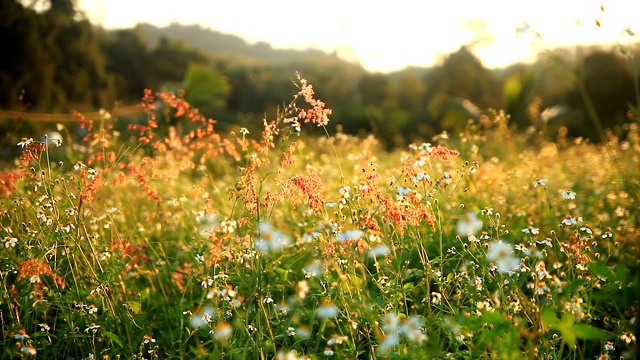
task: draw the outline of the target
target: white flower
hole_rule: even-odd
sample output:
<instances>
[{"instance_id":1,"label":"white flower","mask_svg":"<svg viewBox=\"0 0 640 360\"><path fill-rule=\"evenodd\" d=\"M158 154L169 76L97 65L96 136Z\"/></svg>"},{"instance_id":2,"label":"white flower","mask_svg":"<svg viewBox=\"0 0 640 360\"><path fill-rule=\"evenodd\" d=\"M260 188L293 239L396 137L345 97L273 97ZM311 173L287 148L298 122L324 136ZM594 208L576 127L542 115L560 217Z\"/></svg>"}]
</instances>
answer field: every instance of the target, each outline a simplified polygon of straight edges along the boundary
<instances>
[{"instance_id":1,"label":"white flower","mask_svg":"<svg viewBox=\"0 0 640 360\"><path fill-rule=\"evenodd\" d=\"M205 236L209 236L213 233L213 229L217 227L219 223L218 224L217 216L213 214L207 214L203 211L196 212L196 221L198 225L198 229L201 235Z\"/></svg>"},{"instance_id":2,"label":"white flower","mask_svg":"<svg viewBox=\"0 0 640 360\"><path fill-rule=\"evenodd\" d=\"M14 339L19 340L25 340L30 339L30 336L26 334L27 333L23 330L20 330L18 334L14 335Z\"/></svg>"},{"instance_id":3,"label":"white flower","mask_svg":"<svg viewBox=\"0 0 640 360\"><path fill-rule=\"evenodd\" d=\"M432 292L431 294L432 298L431 301L432 305L437 306L441 304L442 297L441 293L437 292Z\"/></svg>"},{"instance_id":4,"label":"white flower","mask_svg":"<svg viewBox=\"0 0 640 360\"><path fill-rule=\"evenodd\" d=\"M383 341L379 343L378 351L383 353L392 348L399 343L401 334L405 334L407 340L420 343L428 338L423 332L422 328L423 324L421 320L415 315L405 319L404 321L401 321L399 317L394 311L384 316L382 328L385 333Z\"/></svg>"},{"instance_id":5,"label":"white flower","mask_svg":"<svg viewBox=\"0 0 640 360\"><path fill-rule=\"evenodd\" d=\"M45 139L48 145L49 144L53 144L57 147L60 147L62 144L62 140L63 142L62 136L59 132L55 131L51 131L51 132L45 134Z\"/></svg>"},{"instance_id":6,"label":"white flower","mask_svg":"<svg viewBox=\"0 0 640 360\"><path fill-rule=\"evenodd\" d=\"M419 182L428 181L430 180L430 176L424 172L419 172L411 178L416 185Z\"/></svg>"},{"instance_id":7,"label":"white flower","mask_svg":"<svg viewBox=\"0 0 640 360\"><path fill-rule=\"evenodd\" d=\"M487 260L494 262L499 272L504 273L510 272L516 270L520 267L520 260L513 256L513 248L511 245L500 240L490 243L486 256Z\"/></svg>"},{"instance_id":8,"label":"white flower","mask_svg":"<svg viewBox=\"0 0 640 360\"><path fill-rule=\"evenodd\" d=\"M5 248L13 248L17 244L18 240L17 238L8 236L1 240L2 243L4 243Z\"/></svg>"},{"instance_id":9,"label":"white flower","mask_svg":"<svg viewBox=\"0 0 640 360\"><path fill-rule=\"evenodd\" d=\"M264 253L275 252L280 252L283 248L291 243L291 240L289 236L277 230L274 230L269 223L261 222L259 225L260 236L254 243L254 248Z\"/></svg>"},{"instance_id":10,"label":"white flower","mask_svg":"<svg viewBox=\"0 0 640 360\"><path fill-rule=\"evenodd\" d=\"M527 228L523 229L522 230L523 233L528 234L536 235L539 234L539 228L531 227L533 226L528 226Z\"/></svg>"},{"instance_id":11,"label":"white flower","mask_svg":"<svg viewBox=\"0 0 640 360\"><path fill-rule=\"evenodd\" d=\"M302 236L302 242L311 242L321 237L321 233L315 230L311 229L310 229L306 231L305 232Z\"/></svg>"},{"instance_id":12,"label":"white flower","mask_svg":"<svg viewBox=\"0 0 640 360\"><path fill-rule=\"evenodd\" d=\"M229 338L232 334L233 330L231 325L227 323L223 323L218 325L217 325L213 331L213 338L216 340L225 340Z\"/></svg>"},{"instance_id":13,"label":"white flower","mask_svg":"<svg viewBox=\"0 0 640 360\"><path fill-rule=\"evenodd\" d=\"M325 318L332 319L337 317L338 313L338 309L334 304L330 303L326 303L316 309L316 316L320 318Z\"/></svg>"},{"instance_id":14,"label":"white flower","mask_svg":"<svg viewBox=\"0 0 640 360\"><path fill-rule=\"evenodd\" d=\"M541 186L545 187L547 182L550 180L546 179L540 179L533 182L533 186L536 187L540 185Z\"/></svg>"},{"instance_id":15,"label":"white flower","mask_svg":"<svg viewBox=\"0 0 640 360\"><path fill-rule=\"evenodd\" d=\"M303 271L305 275L305 278L308 278L315 277L323 273L325 269L324 264L319 260L315 260L303 268Z\"/></svg>"},{"instance_id":16,"label":"white flower","mask_svg":"<svg viewBox=\"0 0 640 360\"><path fill-rule=\"evenodd\" d=\"M37 354L37 350L31 344L27 344L22 346L21 346L20 350L23 354L28 355L35 355Z\"/></svg>"},{"instance_id":17,"label":"white flower","mask_svg":"<svg viewBox=\"0 0 640 360\"><path fill-rule=\"evenodd\" d=\"M295 328L293 327L288 327L286 331L286 335L292 337L296 336L295 335Z\"/></svg>"},{"instance_id":18,"label":"white flower","mask_svg":"<svg viewBox=\"0 0 640 360\"><path fill-rule=\"evenodd\" d=\"M223 233L230 233L228 234L234 233L237 223L235 220L226 220L221 223L221 225Z\"/></svg>"},{"instance_id":19,"label":"white flower","mask_svg":"<svg viewBox=\"0 0 640 360\"><path fill-rule=\"evenodd\" d=\"M405 195L409 194L413 191L409 188L401 187L399 187L397 191L396 198L396 200L401 200L403 199Z\"/></svg>"},{"instance_id":20,"label":"white flower","mask_svg":"<svg viewBox=\"0 0 640 360\"><path fill-rule=\"evenodd\" d=\"M581 227L580 230L587 233L587 234L591 234L593 233L590 227L588 226L590 225L588 225Z\"/></svg>"},{"instance_id":21,"label":"white flower","mask_svg":"<svg viewBox=\"0 0 640 360\"><path fill-rule=\"evenodd\" d=\"M64 232L68 233L73 229L75 229L75 226L71 223L67 223L67 225L64 225L64 226L60 224L58 225L55 231L56 232L64 231Z\"/></svg>"},{"instance_id":22,"label":"white flower","mask_svg":"<svg viewBox=\"0 0 640 360\"><path fill-rule=\"evenodd\" d=\"M191 327L196 328L201 328L208 325L212 323L215 316L215 310L211 307L208 306L201 309L195 314L192 315L190 322Z\"/></svg>"},{"instance_id":23,"label":"white flower","mask_svg":"<svg viewBox=\"0 0 640 360\"><path fill-rule=\"evenodd\" d=\"M491 207L486 207L480 212L484 215L493 215L494 213L494 209Z\"/></svg>"},{"instance_id":24,"label":"white flower","mask_svg":"<svg viewBox=\"0 0 640 360\"><path fill-rule=\"evenodd\" d=\"M549 238L545 238L544 240L540 241L536 241L537 244L541 244L545 245L549 247L552 247L553 246L552 243L551 243Z\"/></svg>"},{"instance_id":25,"label":"white flower","mask_svg":"<svg viewBox=\"0 0 640 360\"><path fill-rule=\"evenodd\" d=\"M294 351L285 352L281 351L276 354L275 360L296 360L303 359L303 357L298 357L296 352Z\"/></svg>"},{"instance_id":26,"label":"white flower","mask_svg":"<svg viewBox=\"0 0 640 360\"><path fill-rule=\"evenodd\" d=\"M311 332L309 328L305 326L297 328L296 329L296 334L300 337L304 339L307 339L311 337Z\"/></svg>"},{"instance_id":27,"label":"white flower","mask_svg":"<svg viewBox=\"0 0 640 360\"><path fill-rule=\"evenodd\" d=\"M570 226L576 224L577 220L576 219L571 217L572 216L567 216L566 218L562 220L562 224L568 226Z\"/></svg>"},{"instance_id":28,"label":"white flower","mask_svg":"<svg viewBox=\"0 0 640 360\"><path fill-rule=\"evenodd\" d=\"M89 168L86 175L88 179L93 180L99 175L99 172L96 170L92 168Z\"/></svg>"},{"instance_id":29,"label":"white flower","mask_svg":"<svg viewBox=\"0 0 640 360\"><path fill-rule=\"evenodd\" d=\"M443 180L444 180L446 184L451 184L452 180L451 181L451 177L449 173L445 171L443 175Z\"/></svg>"},{"instance_id":30,"label":"white flower","mask_svg":"<svg viewBox=\"0 0 640 360\"><path fill-rule=\"evenodd\" d=\"M336 344L341 344L349 339L348 338L347 336L340 336L336 334L335 334L327 341L327 345L330 346L332 346Z\"/></svg>"},{"instance_id":31,"label":"white flower","mask_svg":"<svg viewBox=\"0 0 640 360\"><path fill-rule=\"evenodd\" d=\"M565 190L561 192L563 199L568 200L572 200L576 198L576 193L570 190Z\"/></svg>"},{"instance_id":32,"label":"white flower","mask_svg":"<svg viewBox=\"0 0 640 360\"><path fill-rule=\"evenodd\" d=\"M428 338L424 333L422 329L423 325L422 321L415 315L413 315L406 319L403 324L401 328L401 332L403 332L406 336L409 341L414 342L420 343Z\"/></svg>"},{"instance_id":33,"label":"white flower","mask_svg":"<svg viewBox=\"0 0 640 360\"><path fill-rule=\"evenodd\" d=\"M378 352L383 353L387 352L388 350L392 348L399 343L399 337L397 332L393 332L395 333L388 333L385 337L381 343L380 341L378 348Z\"/></svg>"},{"instance_id":34,"label":"white flower","mask_svg":"<svg viewBox=\"0 0 640 360\"><path fill-rule=\"evenodd\" d=\"M310 290L307 280L303 280L299 282L298 282L296 286L296 290L300 299L304 299Z\"/></svg>"},{"instance_id":35,"label":"white flower","mask_svg":"<svg viewBox=\"0 0 640 360\"><path fill-rule=\"evenodd\" d=\"M349 186L344 186L339 189L339 192L341 196L341 202L342 204L346 204L346 202L350 195L350 191L351 187Z\"/></svg>"},{"instance_id":36,"label":"white flower","mask_svg":"<svg viewBox=\"0 0 640 360\"><path fill-rule=\"evenodd\" d=\"M482 228L482 222L478 218L477 213L470 211L458 220L456 227L456 231L459 236L467 236L471 234L475 234L479 230Z\"/></svg>"},{"instance_id":37,"label":"white flower","mask_svg":"<svg viewBox=\"0 0 640 360\"><path fill-rule=\"evenodd\" d=\"M371 258L375 258L379 256L385 256L389 254L390 253L390 249L387 245L381 244L375 247L368 252L368 256Z\"/></svg>"},{"instance_id":38,"label":"white flower","mask_svg":"<svg viewBox=\"0 0 640 360\"><path fill-rule=\"evenodd\" d=\"M386 334L386 336L379 346L379 351L384 352L388 349L396 345L399 341L399 336L401 328L400 319L398 315L394 311L384 316L382 328Z\"/></svg>"},{"instance_id":39,"label":"white flower","mask_svg":"<svg viewBox=\"0 0 640 360\"><path fill-rule=\"evenodd\" d=\"M338 235L338 240L339 238L340 242L344 242L347 240L358 240L364 235L364 231L357 229L351 229L353 230L348 230L344 232L340 232Z\"/></svg>"},{"instance_id":40,"label":"white flower","mask_svg":"<svg viewBox=\"0 0 640 360\"><path fill-rule=\"evenodd\" d=\"M172 207L177 207L179 205L179 201L177 199L173 198L166 201L167 205L171 206Z\"/></svg>"},{"instance_id":41,"label":"white flower","mask_svg":"<svg viewBox=\"0 0 640 360\"><path fill-rule=\"evenodd\" d=\"M98 331L96 330L102 326L92 323L85 329L85 333L86 332L93 330L94 332Z\"/></svg>"},{"instance_id":42,"label":"white flower","mask_svg":"<svg viewBox=\"0 0 640 360\"><path fill-rule=\"evenodd\" d=\"M299 122L300 121L294 120L291 124L291 125L297 133L301 132L301 126Z\"/></svg>"},{"instance_id":43,"label":"white flower","mask_svg":"<svg viewBox=\"0 0 640 360\"><path fill-rule=\"evenodd\" d=\"M201 282L201 286L204 288L213 287L214 283L214 281L210 276L206 276L208 277L206 278Z\"/></svg>"},{"instance_id":44,"label":"white flower","mask_svg":"<svg viewBox=\"0 0 640 360\"><path fill-rule=\"evenodd\" d=\"M23 140L16 144L22 148L24 148L29 145L33 143L33 138L28 138L30 139L24 138L21 139Z\"/></svg>"}]
</instances>

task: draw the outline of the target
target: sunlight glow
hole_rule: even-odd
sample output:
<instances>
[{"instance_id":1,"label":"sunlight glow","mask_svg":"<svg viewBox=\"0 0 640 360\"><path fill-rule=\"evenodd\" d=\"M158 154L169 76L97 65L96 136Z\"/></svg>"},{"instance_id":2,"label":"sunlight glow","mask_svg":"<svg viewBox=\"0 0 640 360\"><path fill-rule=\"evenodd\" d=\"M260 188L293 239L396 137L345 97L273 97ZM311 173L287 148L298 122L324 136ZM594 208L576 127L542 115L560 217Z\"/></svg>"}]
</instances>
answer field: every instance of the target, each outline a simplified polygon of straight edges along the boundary
<instances>
[{"instance_id":1,"label":"sunlight glow","mask_svg":"<svg viewBox=\"0 0 640 360\"><path fill-rule=\"evenodd\" d=\"M139 22L146 22L161 26L176 22L187 24L199 24L223 32L241 36L250 41L267 41L277 48L292 47L296 48L313 47L336 52L347 60L360 61L367 69L377 71L393 71L409 65L426 66L437 64L446 54L456 50L462 45L492 37L495 41L478 43L473 49L486 66L491 68L502 67L519 60L531 60L542 50L565 44L613 43L624 40L624 29L636 26L635 32L640 31L637 16L640 11L640 2L579 0L558 1L544 0L533 2L474 1L442 2L399 0L394 2L328 0L320 4L288 0L204 2L195 0L185 0L170 3L145 0L79 0L79 6L91 21L107 28L128 28ZM462 24L486 24L486 33L474 33ZM515 30L525 22L531 27L529 33L518 36ZM541 35L541 42L532 36L535 30ZM602 27L594 25L597 18Z\"/></svg>"}]
</instances>

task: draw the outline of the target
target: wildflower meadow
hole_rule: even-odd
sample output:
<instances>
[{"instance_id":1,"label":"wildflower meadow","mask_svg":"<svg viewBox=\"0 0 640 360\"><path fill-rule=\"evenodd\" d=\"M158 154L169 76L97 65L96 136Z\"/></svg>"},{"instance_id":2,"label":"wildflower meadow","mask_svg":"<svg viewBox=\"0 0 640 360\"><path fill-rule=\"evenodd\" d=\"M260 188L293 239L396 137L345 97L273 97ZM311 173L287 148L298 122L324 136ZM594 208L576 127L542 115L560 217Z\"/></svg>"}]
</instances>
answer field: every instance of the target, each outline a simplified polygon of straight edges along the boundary
<instances>
[{"instance_id":1,"label":"wildflower meadow","mask_svg":"<svg viewBox=\"0 0 640 360\"><path fill-rule=\"evenodd\" d=\"M511 133L508 114L491 109L459 133L442 133L427 142L393 150L386 149L373 137L357 137L330 130L331 109L300 74L292 83L293 99L254 127L218 132L215 120L203 116L177 93L146 91L139 106L145 117L141 122L103 112L92 118L74 112L75 122L57 124L57 131L40 138L30 136L15 144L22 156L0 170L0 324L0 359L633 359L637 357L640 211L640 139L638 119L630 116L623 139L607 133L603 144L539 132Z\"/></svg>"}]
</instances>

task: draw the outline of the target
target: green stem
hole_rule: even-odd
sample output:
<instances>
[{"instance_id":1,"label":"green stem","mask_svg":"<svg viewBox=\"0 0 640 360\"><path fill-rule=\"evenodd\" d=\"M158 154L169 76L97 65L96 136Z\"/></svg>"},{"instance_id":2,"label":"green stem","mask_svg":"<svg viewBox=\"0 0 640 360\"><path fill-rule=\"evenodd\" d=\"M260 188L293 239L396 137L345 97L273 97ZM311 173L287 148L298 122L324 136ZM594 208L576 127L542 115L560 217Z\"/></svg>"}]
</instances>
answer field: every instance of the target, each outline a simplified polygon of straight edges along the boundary
<instances>
[{"instance_id":1,"label":"green stem","mask_svg":"<svg viewBox=\"0 0 640 360\"><path fill-rule=\"evenodd\" d=\"M322 126L323 129L328 139L334 154L336 158L337 163L341 176L341 184L344 184L345 179L343 170L341 164L340 159L335 148L333 140L329 134L327 129L326 126Z\"/></svg>"}]
</instances>

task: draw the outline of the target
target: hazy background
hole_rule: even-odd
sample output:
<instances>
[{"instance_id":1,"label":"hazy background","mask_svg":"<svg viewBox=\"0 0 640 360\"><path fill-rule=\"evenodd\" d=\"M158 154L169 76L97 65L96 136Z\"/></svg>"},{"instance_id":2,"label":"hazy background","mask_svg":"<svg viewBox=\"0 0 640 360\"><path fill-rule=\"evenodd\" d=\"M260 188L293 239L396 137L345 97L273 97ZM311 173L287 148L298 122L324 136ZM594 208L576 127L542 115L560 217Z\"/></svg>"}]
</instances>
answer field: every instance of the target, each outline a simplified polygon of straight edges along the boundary
<instances>
[{"instance_id":1,"label":"hazy background","mask_svg":"<svg viewBox=\"0 0 640 360\"><path fill-rule=\"evenodd\" d=\"M357 134L374 133L389 146L403 146L410 142L428 140L440 131L460 132L494 109L503 109L511 116L510 127L515 131L544 132L549 138L561 133L600 140L579 90L583 85L605 127L623 135L625 123L634 118L638 104L638 39L640 2L546 1L529 2L469 1L439 3L420 1L371 2L357 1L295 2L282 0L266 2L205 2L186 0L178 2L71 0L0 0L0 36L3 42L0 60L0 147L5 155L21 137L36 137L59 122L73 120L68 111L75 109L93 116L98 109L122 109L115 125L125 129L128 123L140 121L134 107L145 89L177 91L207 116L217 119L219 130L228 131L244 126L257 131L264 117L275 117L276 107L289 100L296 90L290 81L298 70L314 85L318 96L334 109L332 127L339 123L346 132ZM166 119L166 125L180 125L180 119Z\"/></svg>"},{"instance_id":2,"label":"hazy background","mask_svg":"<svg viewBox=\"0 0 640 360\"><path fill-rule=\"evenodd\" d=\"M409 65L432 66L441 62L446 54L456 51L462 44L476 44L474 52L488 68L502 67L521 60L533 61L539 50L532 43L533 37L519 31L527 27L543 35L545 44L554 47L562 45L606 43L619 39L624 28L638 24L637 15L640 11L640 2L628 1L606 1L606 11L601 11L602 1L586 0L549 1L472 1L468 0L444 2L407 0L393 1L326 0L321 3L297 0L243 1L210 1L184 0L177 3L146 0L80 0L77 6L93 24L99 24L108 29L132 28L139 23L147 23L162 27L175 23L188 25L197 24L226 33L240 36L252 43L259 41L267 42L276 48L304 48L309 46L337 53L346 60L358 61L368 70L388 72L401 69ZM602 25L596 27L595 18Z\"/></svg>"}]
</instances>

